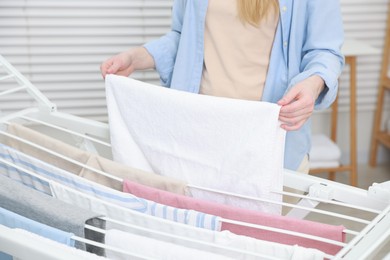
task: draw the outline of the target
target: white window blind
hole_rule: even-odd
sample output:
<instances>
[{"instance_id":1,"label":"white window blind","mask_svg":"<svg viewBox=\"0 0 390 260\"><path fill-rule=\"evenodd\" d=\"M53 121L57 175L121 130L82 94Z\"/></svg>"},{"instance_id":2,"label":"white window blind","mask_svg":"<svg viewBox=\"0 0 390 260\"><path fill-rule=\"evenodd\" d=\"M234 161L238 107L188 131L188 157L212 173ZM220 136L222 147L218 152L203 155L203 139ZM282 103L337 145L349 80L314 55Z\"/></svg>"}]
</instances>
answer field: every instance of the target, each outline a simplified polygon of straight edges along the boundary
<instances>
[{"instance_id":1,"label":"white window blind","mask_svg":"<svg viewBox=\"0 0 390 260\"><path fill-rule=\"evenodd\" d=\"M344 24L345 37L363 41L379 49L381 53L380 55L362 56L357 58L357 107L358 111L374 111L377 100L377 95L381 66L387 16L388 4L388 0L341 0L341 5ZM340 80L340 102L342 111L348 110L349 100L349 68L347 66ZM389 110L390 106L385 107Z\"/></svg>"},{"instance_id":2,"label":"white window blind","mask_svg":"<svg viewBox=\"0 0 390 260\"><path fill-rule=\"evenodd\" d=\"M107 120L104 86L99 69L100 63L107 58L130 47L140 45L169 31L172 0L71 0L67 1L53 0L0 0L0 54L4 56L52 101L57 105L60 111L103 121ZM341 0L346 36L364 41L382 49L383 45L385 24L388 0ZM358 109L372 111L376 102L381 56L358 57ZM29 104L24 95L18 94L10 98L0 100L0 111L17 110ZM348 110L348 73L344 73L341 79L341 92L340 96L341 110ZM134 73L135 78L158 84L158 75L152 71Z\"/></svg>"},{"instance_id":3,"label":"white window blind","mask_svg":"<svg viewBox=\"0 0 390 260\"><path fill-rule=\"evenodd\" d=\"M171 6L172 0L113 0L109 1L101 0L73 0L69 1L51 0L1 0L0 5L0 53L24 75L28 77L48 98L58 106L59 111L103 121L107 120L104 87L104 83L100 73L100 63L107 58L130 47L140 45L149 40L164 34L170 27ZM4 112L15 110L28 106L26 95L18 94L0 101L0 109ZM137 78L152 82L158 83L158 75L153 71L133 74Z\"/></svg>"}]
</instances>

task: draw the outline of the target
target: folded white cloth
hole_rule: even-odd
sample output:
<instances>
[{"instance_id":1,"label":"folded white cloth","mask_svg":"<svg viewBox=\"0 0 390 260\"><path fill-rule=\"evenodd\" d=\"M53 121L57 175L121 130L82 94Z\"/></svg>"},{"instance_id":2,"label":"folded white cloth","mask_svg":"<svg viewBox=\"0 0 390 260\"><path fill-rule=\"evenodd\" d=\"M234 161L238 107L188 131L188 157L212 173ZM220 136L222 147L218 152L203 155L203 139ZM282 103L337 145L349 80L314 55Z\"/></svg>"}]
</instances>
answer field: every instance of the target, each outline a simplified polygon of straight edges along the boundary
<instances>
[{"instance_id":1,"label":"folded white cloth","mask_svg":"<svg viewBox=\"0 0 390 260\"><path fill-rule=\"evenodd\" d=\"M156 86L120 76L108 75L106 79L106 90L111 138L114 159L130 166L183 180L192 185L238 193L245 195L280 201L282 197L270 191L282 191L285 132L278 121L280 106L271 103L215 97L184 92ZM281 206L258 202L192 189L193 197L279 214Z\"/></svg>"},{"instance_id":2,"label":"folded white cloth","mask_svg":"<svg viewBox=\"0 0 390 260\"><path fill-rule=\"evenodd\" d=\"M322 134L314 134L316 135L312 135L312 146L309 155L311 164L314 162L331 162L340 161L341 153L341 151L339 147L328 137Z\"/></svg>"},{"instance_id":3,"label":"folded white cloth","mask_svg":"<svg viewBox=\"0 0 390 260\"><path fill-rule=\"evenodd\" d=\"M325 168L329 168L338 167L340 166L340 162L338 161L310 161L310 169Z\"/></svg>"}]
</instances>

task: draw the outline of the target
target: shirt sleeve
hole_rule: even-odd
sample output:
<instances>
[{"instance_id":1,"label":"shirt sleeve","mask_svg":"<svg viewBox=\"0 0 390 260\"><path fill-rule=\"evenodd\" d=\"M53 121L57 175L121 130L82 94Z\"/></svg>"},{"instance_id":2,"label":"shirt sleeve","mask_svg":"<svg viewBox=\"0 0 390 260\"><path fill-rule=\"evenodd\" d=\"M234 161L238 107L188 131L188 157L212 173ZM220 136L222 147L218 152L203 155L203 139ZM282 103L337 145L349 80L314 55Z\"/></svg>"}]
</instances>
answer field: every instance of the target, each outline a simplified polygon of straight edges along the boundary
<instances>
[{"instance_id":1,"label":"shirt sleeve","mask_svg":"<svg viewBox=\"0 0 390 260\"><path fill-rule=\"evenodd\" d=\"M308 1L306 32L307 32L302 51L302 58L300 70L301 72L291 80L289 88L301 81L313 75L318 75L325 81L325 87L316 101L315 105L315 109L323 109L329 107L335 99L337 95L338 85L338 79L345 64L344 57L341 52L341 48L344 38L343 26L339 0L329 0L325 1Z\"/></svg>"},{"instance_id":2,"label":"shirt sleeve","mask_svg":"<svg viewBox=\"0 0 390 260\"><path fill-rule=\"evenodd\" d=\"M171 30L167 33L161 37L157 39L144 44L144 46L153 58L155 63L156 69L160 76L160 81L163 86L169 86L171 81L174 66L182 29L184 11L185 11L186 0L175 0L173 4L172 11L172 19Z\"/></svg>"}]
</instances>

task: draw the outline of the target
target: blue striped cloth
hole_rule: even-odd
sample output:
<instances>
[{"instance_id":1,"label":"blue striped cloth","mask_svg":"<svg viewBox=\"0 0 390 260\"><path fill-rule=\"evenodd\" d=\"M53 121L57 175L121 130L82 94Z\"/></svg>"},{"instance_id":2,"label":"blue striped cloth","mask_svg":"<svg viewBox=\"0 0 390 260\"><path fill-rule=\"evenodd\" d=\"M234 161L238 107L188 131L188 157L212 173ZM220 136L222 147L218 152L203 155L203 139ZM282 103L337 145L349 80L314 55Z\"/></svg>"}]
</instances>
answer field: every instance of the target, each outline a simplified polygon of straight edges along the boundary
<instances>
[{"instance_id":1,"label":"blue striped cloth","mask_svg":"<svg viewBox=\"0 0 390 260\"><path fill-rule=\"evenodd\" d=\"M33 172L43 177L79 191L114 204L153 216L201 228L220 231L221 222L219 217L192 210L182 209L172 207L134 196L128 193L124 193L93 182L68 172L64 170L25 154L3 144L0 144L0 158L10 162L22 168ZM33 176L14 167L0 162L0 173L5 175L34 189L51 195L51 190L50 183Z\"/></svg>"}]
</instances>

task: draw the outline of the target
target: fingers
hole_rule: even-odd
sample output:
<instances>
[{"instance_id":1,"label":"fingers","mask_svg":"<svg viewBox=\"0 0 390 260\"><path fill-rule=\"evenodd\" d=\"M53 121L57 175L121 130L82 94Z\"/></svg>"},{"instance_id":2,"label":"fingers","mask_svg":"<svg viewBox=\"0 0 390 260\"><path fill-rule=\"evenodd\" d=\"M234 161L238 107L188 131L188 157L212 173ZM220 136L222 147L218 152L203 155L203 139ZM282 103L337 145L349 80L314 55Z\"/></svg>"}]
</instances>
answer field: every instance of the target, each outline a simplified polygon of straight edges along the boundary
<instances>
[{"instance_id":1,"label":"fingers","mask_svg":"<svg viewBox=\"0 0 390 260\"><path fill-rule=\"evenodd\" d=\"M104 78L105 78L107 74L112 74L125 75L124 72L120 72L123 71L125 71L124 67L126 67L121 56L121 54L112 57L101 64L101 73L103 77Z\"/></svg>"},{"instance_id":2,"label":"fingers","mask_svg":"<svg viewBox=\"0 0 390 260\"><path fill-rule=\"evenodd\" d=\"M287 131L295 131L300 129L306 121L306 120L302 121L301 121L293 125L283 124L282 123L281 128Z\"/></svg>"},{"instance_id":3,"label":"fingers","mask_svg":"<svg viewBox=\"0 0 390 260\"><path fill-rule=\"evenodd\" d=\"M301 96L303 97L297 97L292 103L282 106L280 110L280 114L288 116L288 115L293 116L298 114L302 114L302 111L312 111L314 108L314 100L309 97L305 96Z\"/></svg>"},{"instance_id":4,"label":"fingers","mask_svg":"<svg viewBox=\"0 0 390 260\"><path fill-rule=\"evenodd\" d=\"M284 129L289 131L294 130L298 130L308 119L311 115L313 111L313 107L311 106L302 106L302 104L294 104L299 102L300 101L296 101L292 104L288 105L284 107L283 106L279 115L279 119L282 123L281 127ZM285 111L282 111L283 108L285 108Z\"/></svg>"},{"instance_id":5,"label":"fingers","mask_svg":"<svg viewBox=\"0 0 390 260\"><path fill-rule=\"evenodd\" d=\"M109 66L107 70L107 74L116 74L121 67L123 65L117 61L115 61L110 65L112 66Z\"/></svg>"},{"instance_id":6,"label":"fingers","mask_svg":"<svg viewBox=\"0 0 390 260\"><path fill-rule=\"evenodd\" d=\"M314 101L308 96L303 93L297 92L295 96L294 95L286 95L282 100L288 101L292 100L291 102L286 104L282 106L279 115L279 119L282 123L281 127L287 131L291 131L298 130L308 119L311 115L313 111L314 107ZM291 96L294 96L292 99Z\"/></svg>"},{"instance_id":7,"label":"fingers","mask_svg":"<svg viewBox=\"0 0 390 260\"><path fill-rule=\"evenodd\" d=\"M106 61L101 64L100 69L101 73L103 77L104 79L106 75L107 74L109 69L112 65L113 61L114 60L110 59Z\"/></svg>"},{"instance_id":8,"label":"fingers","mask_svg":"<svg viewBox=\"0 0 390 260\"><path fill-rule=\"evenodd\" d=\"M324 82L321 78L316 76L312 76L300 82L292 87L281 100L278 101L278 105L282 106L280 110L279 119L282 123L282 128L289 131L298 130L306 122L313 112L316 99L324 86Z\"/></svg>"},{"instance_id":9,"label":"fingers","mask_svg":"<svg viewBox=\"0 0 390 260\"><path fill-rule=\"evenodd\" d=\"M126 76L126 77L133 73L134 69L134 67L133 66L129 66L127 69L123 70L121 70L119 69L114 72L108 74L114 74L122 76Z\"/></svg>"},{"instance_id":10,"label":"fingers","mask_svg":"<svg viewBox=\"0 0 390 260\"><path fill-rule=\"evenodd\" d=\"M306 107L305 104L303 104L302 100L297 100L293 102L282 106L280 110L280 114L291 114L295 113L300 110L304 109Z\"/></svg>"},{"instance_id":11,"label":"fingers","mask_svg":"<svg viewBox=\"0 0 390 260\"><path fill-rule=\"evenodd\" d=\"M280 115L279 118L279 119L282 123L281 127L286 130L298 130L308 119L311 115L313 113L309 112L303 112L305 113L294 116L284 116Z\"/></svg>"},{"instance_id":12,"label":"fingers","mask_svg":"<svg viewBox=\"0 0 390 260\"><path fill-rule=\"evenodd\" d=\"M300 88L296 87L295 87L291 89L282 99L277 102L278 104L279 105L284 106L291 103L295 100L296 100L299 95L300 91Z\"/></svg>"}]
</instances>

